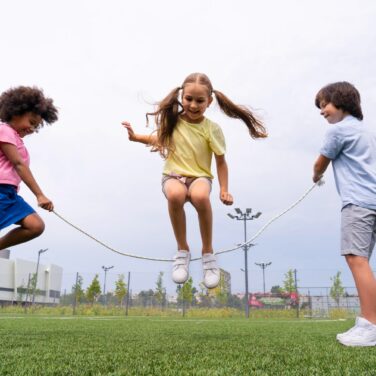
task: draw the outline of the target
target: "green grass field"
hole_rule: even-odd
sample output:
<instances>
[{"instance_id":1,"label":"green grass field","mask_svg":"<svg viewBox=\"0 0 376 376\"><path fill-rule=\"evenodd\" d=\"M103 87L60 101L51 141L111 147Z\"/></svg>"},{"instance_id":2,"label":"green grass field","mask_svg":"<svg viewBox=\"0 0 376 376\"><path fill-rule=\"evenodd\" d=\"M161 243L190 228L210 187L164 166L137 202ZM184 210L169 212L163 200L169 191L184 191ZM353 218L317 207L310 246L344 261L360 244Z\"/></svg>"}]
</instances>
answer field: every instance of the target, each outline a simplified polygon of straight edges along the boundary
<instances>
[{"instance_id":1,"label":"green grass field","mask_svg":"<svg viewBox=\"0 0 376 376\"><path fill-rule=\"evenodd\" d=\"M0 375L183 375L357 375L376 375L376 348L345 348L336 342L335 335L351 326L353 321L266 320L224 319L198 319L139 317L60 317L0 316Z\"/></svg>"}]
</instances>

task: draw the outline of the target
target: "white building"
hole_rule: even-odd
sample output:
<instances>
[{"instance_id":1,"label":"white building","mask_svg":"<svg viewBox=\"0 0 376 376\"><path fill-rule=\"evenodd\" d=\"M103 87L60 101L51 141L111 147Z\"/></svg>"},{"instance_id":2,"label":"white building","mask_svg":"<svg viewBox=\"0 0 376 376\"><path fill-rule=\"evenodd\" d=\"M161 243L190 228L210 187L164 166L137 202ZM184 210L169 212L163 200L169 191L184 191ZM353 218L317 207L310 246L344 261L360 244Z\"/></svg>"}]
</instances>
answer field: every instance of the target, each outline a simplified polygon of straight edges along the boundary
<instances>
[{"instance_id":1,"label":"white building","mask_svg":"<svg viewBox=\"0 0 376 376\"><path fill-rule=\"evenodd\" d=\"M30 261L18 259L12 260L9 259L9 250L0 251L0 304L16 302L31 302L33 293L30 287L32 278L36 271L37 263ZM39 264L34 300L35 303L44 304L58 304L60 301L60 295L62 280L62 275L63 269L55 264L45 265Z\"/></svg>"}]
</instances>

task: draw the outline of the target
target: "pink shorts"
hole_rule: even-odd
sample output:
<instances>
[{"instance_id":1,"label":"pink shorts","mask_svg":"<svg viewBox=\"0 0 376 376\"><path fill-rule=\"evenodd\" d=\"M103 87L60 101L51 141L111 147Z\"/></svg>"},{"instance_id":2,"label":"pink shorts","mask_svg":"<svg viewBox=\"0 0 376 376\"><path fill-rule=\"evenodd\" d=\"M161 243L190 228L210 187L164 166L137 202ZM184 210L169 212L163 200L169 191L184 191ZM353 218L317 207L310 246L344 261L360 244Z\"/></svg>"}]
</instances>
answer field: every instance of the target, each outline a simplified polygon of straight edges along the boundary
<instances>
[{"instance_id":1,"label":"pink shorts","mask_svg":"<svg viewBox=\"0 0 376 376\"><path fill-rule=\"evenodd\" d=\"M165 184L168 180L173 179L175 179L184 184L189 192L190 188L194 182L202 180L207 181L210 187L210 193L211 191L212 185L212 181L213 180L208 177L190 177L182 176L175 174L172 174L168 175L163 175L161 185L162 183L162 191L166 197L165 188Z\"/></svg>"}]
</instances>

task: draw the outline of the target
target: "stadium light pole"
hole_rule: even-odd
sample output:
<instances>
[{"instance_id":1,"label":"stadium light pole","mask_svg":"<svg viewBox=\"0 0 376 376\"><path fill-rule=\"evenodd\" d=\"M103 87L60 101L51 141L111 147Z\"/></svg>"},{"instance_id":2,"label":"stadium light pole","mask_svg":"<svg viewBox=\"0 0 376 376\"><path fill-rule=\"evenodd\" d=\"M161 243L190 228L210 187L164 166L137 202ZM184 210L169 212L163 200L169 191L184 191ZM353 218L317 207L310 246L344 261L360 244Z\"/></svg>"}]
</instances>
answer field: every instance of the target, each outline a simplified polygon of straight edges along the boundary
<instances>
[{"instance_id":1,"label":"stadium light pole","mask_svg":"<svg viewBox=\"0 0 376 376\"><path fill-rule=\"evenodd\" d=\"M265 271L266 267L267 267L273 263L271 262L267 262L269 263L255 263L255 265L257 265L261 267L263 272L263 292L265 296Z\"/></svg>"},{"instance_id":2,"label":"stadium light pole","mask_svg":"<svg viewBox=\"0 0 376 376\"><path fill-rule=\"evenodd\" d=\"M105 273L104 280L104 286L103 290L104 298L105 305L107 305L106 288L106 281L107 271L113 268L114 268L114 266L110 266L108 267L102 266L102 270L103 269Z\"/></svg>"},{"instance_id":3,"label":"stadium light pole","mask_svg":"<svg viewBox=\"0 0 376 376\"><path fill-rule=\"evenodd\" d=\"M226 214L232 219L235 219L241 221L243 221L244 225L244 243L248 242L247 241L247 221L252 220L259 217L263 213L259 212L255 213L257 214L252 215L252 209L247 207L244 213L240 208L235 208L236 215L230 213ZM245 282L245 312L246 318L249 318L249 301L248 278L248 250L255 244L243 244L244 256L244 262L245 268L244 266Z\"/></svg>"},{"instance_id":4,"label":"stadium light pole","mask_svg":"<svg viewBox=\"0 0 376 376\"><path fill-rule=\"evenodd\" d=\"M41 249L38 251L38 255L37 262L36 271L35 282L33 288L32 305L33 307L34 305L35 299L35 295L37 283L38 277L38 271L39 267L40 255L48 250L48 248L46 249Z\"/></svg>"}]
</instances>

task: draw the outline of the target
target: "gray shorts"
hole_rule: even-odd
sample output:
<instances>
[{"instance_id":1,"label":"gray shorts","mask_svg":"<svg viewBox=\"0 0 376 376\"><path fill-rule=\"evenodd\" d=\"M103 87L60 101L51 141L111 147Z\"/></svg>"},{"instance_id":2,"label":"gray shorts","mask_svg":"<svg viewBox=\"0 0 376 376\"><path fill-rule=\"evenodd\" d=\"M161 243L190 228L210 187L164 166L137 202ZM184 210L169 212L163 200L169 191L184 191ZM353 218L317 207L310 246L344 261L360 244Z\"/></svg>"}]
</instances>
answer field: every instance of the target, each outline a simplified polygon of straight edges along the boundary
<instances>
[{"instance_id":1,"label":"gray shorts","mask_svg":"<svg viewBox=\"0 0 376 376\"><path fill-rule=\"evenodd\" d=\"M376 210L369 209L358 206L357 205L349 204L342 209L341 222L341 255L355 255L364 257L370 259L376 240Z\"/></svg>"},{"instance_id":2,"label":"gray shorts","mask_svg":"<svg viewBox=\"0 0 376 376\"><path fill-rule=\"evenodd\" d=\"M162 191L166 197L165 188L165 184L168 180L173 179L177 180L184 185L185 185L189 192L191 187L193 183L200 180L206 180L210 187L210 191L211 191L212 185L212 180L208 177L188 177L172 174L174 175L163 175L161 185L162 183Z\"/></svg>"}]
</instances>

